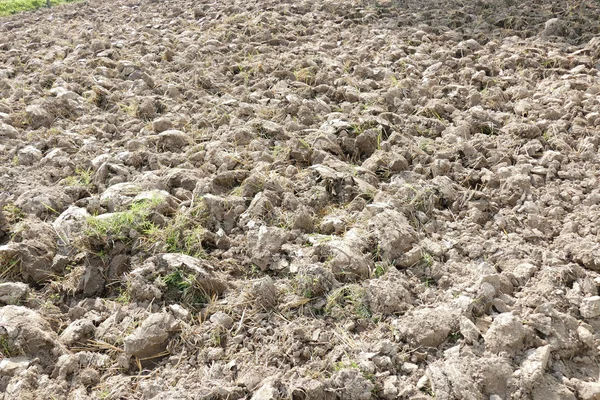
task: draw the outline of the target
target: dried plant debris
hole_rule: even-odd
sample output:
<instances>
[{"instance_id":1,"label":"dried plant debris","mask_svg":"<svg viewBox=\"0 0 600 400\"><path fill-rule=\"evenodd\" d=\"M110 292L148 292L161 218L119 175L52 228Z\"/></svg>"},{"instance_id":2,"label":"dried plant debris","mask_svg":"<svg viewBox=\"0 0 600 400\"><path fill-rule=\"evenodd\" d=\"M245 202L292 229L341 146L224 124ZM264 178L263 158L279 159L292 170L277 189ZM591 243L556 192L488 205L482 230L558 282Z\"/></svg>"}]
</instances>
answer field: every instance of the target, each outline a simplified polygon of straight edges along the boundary
<instances>
[{"instance_id":1,"label":"dried plant debris","mask_svg":"<svg viewBox=\"0 0 600 400\"><path fill-rule=\"evenodd\" d=\"M264 1L113 0L70 4L0 17L0 399L250 399L257 400L414 399L600 399L598 348L600 336L599 156L600 136L600 7L597 1L383 0Z\"/></svg>"}]
</instances>

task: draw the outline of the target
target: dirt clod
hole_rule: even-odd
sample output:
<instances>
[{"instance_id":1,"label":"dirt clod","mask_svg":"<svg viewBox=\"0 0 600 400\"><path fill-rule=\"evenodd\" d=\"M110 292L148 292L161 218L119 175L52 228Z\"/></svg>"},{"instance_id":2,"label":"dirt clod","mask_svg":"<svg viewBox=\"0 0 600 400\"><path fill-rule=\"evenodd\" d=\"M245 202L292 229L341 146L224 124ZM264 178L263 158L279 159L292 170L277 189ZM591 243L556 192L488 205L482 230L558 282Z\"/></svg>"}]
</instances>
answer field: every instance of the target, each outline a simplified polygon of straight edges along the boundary
<instances>
[{"instance_id":1,"label":"dirt clod","mask_svg":"<svg viewBox=\"0 0 600 400\"><path fill-rule=\"evenodd\" d=\"M319 1L225 0L217 2L108 0L103 2L77 2L0 17L0 399L289 399L298 400L379 399L599 399L600 247L598 243L600 116L600 46L597 1L323 0Z\"/></svg>"}]
</instances>

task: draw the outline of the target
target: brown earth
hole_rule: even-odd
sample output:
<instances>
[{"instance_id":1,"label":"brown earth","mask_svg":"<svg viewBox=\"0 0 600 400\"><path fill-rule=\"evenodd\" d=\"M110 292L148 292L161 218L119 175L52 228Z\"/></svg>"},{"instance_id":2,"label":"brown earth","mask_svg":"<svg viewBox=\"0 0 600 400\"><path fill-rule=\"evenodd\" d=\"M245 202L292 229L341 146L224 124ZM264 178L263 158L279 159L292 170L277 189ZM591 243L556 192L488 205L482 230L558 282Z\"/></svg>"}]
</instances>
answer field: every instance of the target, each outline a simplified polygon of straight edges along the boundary
<instances>
[{"instance_id":1,"label":"brown earth","mask_svg":"<svg viewBox=\"0 0 600 400\"><path fill-rule=\"evenodd\" d=\"M442 0L370 1L225 1L218 2L114 0L73 4L0 19L0 385L1 399L440 399L600 399L598 348L600 344L599 148L600 104L600 7L597 1Z\"/></svg>"}]
</instances>

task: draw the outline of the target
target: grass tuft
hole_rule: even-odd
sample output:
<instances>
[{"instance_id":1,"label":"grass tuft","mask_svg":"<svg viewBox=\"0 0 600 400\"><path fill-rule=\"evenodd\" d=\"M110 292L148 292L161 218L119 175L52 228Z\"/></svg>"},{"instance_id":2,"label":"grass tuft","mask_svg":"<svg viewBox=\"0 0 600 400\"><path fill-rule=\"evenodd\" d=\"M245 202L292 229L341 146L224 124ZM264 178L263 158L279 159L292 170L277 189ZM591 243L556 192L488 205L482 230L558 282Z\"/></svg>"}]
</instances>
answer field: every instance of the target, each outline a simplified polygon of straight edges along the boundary
<instances>
[{"instance_id":1,"label":"grass tuft","mask_svg":"<svg viewBox=\"0 0 600 400\"><path fill-rule=\"evenodd\" d=\"M14 14L25 11L37 9L42 7L46 7L46 0L0 0L0 16L5 16ZM51 0L51 5L53 6L65 3L69 3L74 2L79 0Z\"/></svg>"}]
</instances>

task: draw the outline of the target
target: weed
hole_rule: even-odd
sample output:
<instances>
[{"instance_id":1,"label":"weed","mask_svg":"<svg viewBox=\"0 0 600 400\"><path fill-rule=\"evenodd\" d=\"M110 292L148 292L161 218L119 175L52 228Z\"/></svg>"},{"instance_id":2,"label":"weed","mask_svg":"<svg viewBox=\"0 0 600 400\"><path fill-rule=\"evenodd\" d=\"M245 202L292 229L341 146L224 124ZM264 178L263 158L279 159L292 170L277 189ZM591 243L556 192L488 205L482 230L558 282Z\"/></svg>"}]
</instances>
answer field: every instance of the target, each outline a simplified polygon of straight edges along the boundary
<instances>
[{"instance_id":1,"label":"weed","mask_svg":"<svg viewBox=\"0 0 600 400\"><path fill-rule=\"evenodd\" d=\"M57 215L60 215L60 212L59 212L48 204L42 202L41 204L43 205L45 209Z\"/></svg>"},{"instance_id":2,"label":"weed","mask_svg":"<svg viewBox=\"0 0 600 400\"><path fill-rule=\"evenodd\" d=\"M297 276L293 279L292 284L293 292L305 298L310 299L314 298L319 294L314 291L316 288L318 293L319 291L318 287L321 285L321 280L318 276L314 276L303 274Z\"/></svg>"},{"instance_id":3,"label":"weed","mask_svg":"<svg viewBox=\"0 0 600 400\"><path fill-rule=\"evenodd\" d=\"M278 145L277 145L272 148L272 154L273 158L278 158L276 157L284 151L284 150L285 149Z\"/></svg>"},{"instance_id":4,"label":"weed","mask_svg":"<svg viewBox=\"0 0 600 400\"><path fill-rule=\"evenodd\" d=\"M304 68L294 71L294 75L297 81L302 82L308 85L315 82L314 81L314 72L309 68Z\"/></svg>"},{"instance_id":5,"label":"weed","mask_svg":"<svg viewBox=\"0 0 600 400\"><path fill-rule=\"evenodd\" d=\"M419 143L419 148L424 152L428 154L432 154L433 150L431 148L432 143L433 145L433 140L426 138L428 139L421 140ZM425 136L427 135L429 131L428 130L422 131L418 129L417 129L420 135Z\"/></svg>"},{"instance_id":6,"label":"weed","mask_svg":"<svg viewBox=\"0 0 600 400\"><path fill-rule=\"evenodd\" d=\"M388 266L383 263L375 263L375 268L373 272L373 276L376 278L378 278L384 275L388 268Z\"/></svg>"},{"instance_id":7,"label":"weed","mask_svg":"<svg viewBox=\"0 0 600 400\"><path fill-rule=\"evenodd\" d=\"M352 130L355 136L358 136L364 132L367 128L368 127L362 124L354 123L352 125Z\"/></svg>"},{"instance_id":8,"label":"weed","mask_svg":"<svg viewBox=\"0 0 600 400\"><path fill-rule=\"evenodd\" d=\"M430 287L435 286L435 280L431 277L425 277L423 280L423 282L426 287Z\"/></svg>"},{"instance_id":9,"label":"weed","mask_svg":"<svg viewBox=\"0 0 600 400\"><path fill-rule=\"evenodd\" d=\"M61 297L60 293L53 293L48 296L48 301L52 303L52 304L56 304L60 303L61 299Z\"/></svg>"},{"instance_id":10,"label":"weed","mask_svg":"<svg viewBox=\"0 0 600 400\"><path fill-rule=\"evenodd\" d=\"M19 266L20 260L16 259L5 259L6 257L2 256L4 257L0 257L0 282L9 281L15 280L16 277L19 273Z\"/></svg>"},{"instance_id":11,"label":"weed","mask_svg":"<svg viewBox=\"0 0 600 400\"><path fill-rule=\"evenodd\" d=\"M247 272L248 278L256 278L262 276L262 272L260 268L255 264L251 264L250 270Z\"/></svg>"},{"instance_id":12,"label":"weed","mask_svg":"<svg viewBox=\"0 0 600 400\"><path fill-rule=\"evenodd\" d=\"M53 128L48 129L45 134L45 138L49 138L54 136L58 136L62 134L63 133L61 129L56 127L51 127Z\"/></svg>"},{"instance_id":13,"label":"weed","mask_svg":"<svg viewBox=\"0 0 600 400\"><path fill-rule=\"evenodd\" d=\"M461 333L459 332L452 332L448 337L450 342L456 342L463 337Z\"/></svg>"},{"instance_id":14,"label":"weed","mask_svg":"<svg viewBox=\"0 0 600 400\"><path fill-rule=\"evenodd\" d=\"M492 136L497 134L497 132L493 123L485 123L487 124L483 124L481 128L481 133Z\"/></svg>"},{"instance_id":15,"label":"weed","mask_svg":"<svg viewBox=\"0 0 600 400\"><path fill-rule=\"evenodd\" d=\"M434 110L429 110L430 114L438 120L445 126L447 126L450 124L443 118L442 118L438 112Z\"/></svg>"},{"instance_id":16,"label":"weed","mask_svg":"<svg viewBox=\"0 0 600 400\"><path fill-rule=\"evenodd\" d=\"M87 187L91 185L92 179L92 169L83 169L77 167L75 171L75 175L67 177L63 181L63 183L69 186L80 186Z\"/></svg>"},{"instance_id":17,"label":"weed","mask_svg":"<svg viewBox=\"0 0 600 400\"><path fill-rule=\"evenodd\" d=\"M309 143L305 140L301 138L298 139L300 143L303 147L307 149L311 149L311 147Z\"/></svg>"},{"instance_id":18,"label":"weed","mask_svg":"<svg viewBox=\"0 0 600 400\"><path fill-rule=\"evenodd\" d=\"M429 267L431 267L432 266L434 262L434 258L433 257L430 253L426 252L422 252L421 257L422 262L424 266Z\"/></svg>"},{"instance_id":19,"label":"weed","mask_svg":"<svg viewBox=\"0 0 600 400\"><path fill-rule=\"evenodd\" d=\"M21 353L11 345L8 340L5 336L0 336L0 354L1 358L8 358L17 356Z\"/></svg>"},{"instance_id":20,"label":"weed","mask_svg":"<svg viewBox=\"0 0 600 400\"><path fill-rule=\"evenodd\" d=\"M100 239L115 241L118 240L126 242L130 241L130 230L133 229L141 233L151 230L154 224L148 220L152 211L162 200L158 198L136 202L131 205L129 211L118 212L104 216L90 217L87 220L88 227L86 231L87 235Z\"/></svg>"},{"instance_id":21,"label":"weed","mask_svg":"<svg viewBox=\"0 0 600 400\"><path fill-rule=\"evenodd\" d=\"M365 319L368 319L372 317L371 311L366 301L366 294L364 289L358 285L352 284L337 289L328 296L325 311L329 313L336 310L344 316L352 316Z\"/></svg>"},{"instance_id":22,"label":"weed","mask_svg":"<svg viewBox=\"0 0 600 400\"><path fill-rule=\"evenodd\" d=\"M552 134L547 130L544 130L542 134L543 139L547 142L550 142L552 138Z\"/></svg>"},{"instance_id":23,"label":"weed","mask_svg":"<svg viewBox=\"0 0 600 400\"><path fill-rule=\"evenodd\" d=\"M339 361L334 365L334 369L336 372L346 368L352 368L359 369L359 367L356 361Z\"/></svg>"},{"instance_id":24,"label":"weed","mask_svg":"<svg viewBox=\"0 0 600 400\"><path fill-rule=\"evenodd\" d=\"M109 389L107 388L98 393L98 398L102 400L108 399L111 393Z\"/></svg>"},{"instance_id":25,"label":"weed","mask_svg":"<svg viewBox=\"0 0 600 400\"><path fill-rule=\"evenodd\" d=\"M0 16L4 16L13 14L24 11L40 8L46 6L46 0L5 0L0 2ZM75 0L51 0L51 6L77 1Z\"/></svg>"},{"instance_id":26,"label":"weed","mask_svg":"<svg viewBox=\"0 0 600 400\"><path fill-rule=\"evenodd\" d=\"M20 208L16 206L12 203L8 203L3 206L2 210L7 218L9 225L15 224L23 220L26 215Z\"/></svg>"},{"instance_id":27,"label":"weed","mask_svg":"<svg viewBox=\"0 0 600 400\"><path fill-rule=\"evenodd\" d=\"M189 290L193 283L194 277L192 276L185 276L181 270L177 269L171 273L163 278L163 283L174 288L178 291L183 292Z\"/></svg>"},{"instance_id":28,"label":"weed","mask_svg":"<svg viewBox=\"0 0 600 400\"><path fill-rule=\"evenodd\" d=\"M433 189L429 187L416 187L407 183L403 185L401 190L404 195L402 200L404 204L412 208L411 217L411 222L414 227L418 229L421 225L421 221L417 218L417 212L424 212L425 214L429 214L434 206L433 201L433 196L435 193Z\"/></svg>"},{"instance_id":29,"label":"weed","mask_svg":"<svg viewBox=\"0 0 600 400\"><path fill-rule=\"evenodd\" d=\"M142 240L142 247L149 251L180 253L199 258L207 257L202 245L207 230L202 226L207 216L204 203L200 203L199 205L186 211L178 211L176 215L163 226L160 227L153 224L149 225L144 232L145 236Z\"/></svg>"},{"instance_id":30,"label":"weed","mask_svg":"<svg viewBox=\"0 0 600 400\"><path fill-rule=\"evenodd\" d=\"M393 75L391 75L390 78L391 82L391 86L397 88L402 88L402 86L399 81L397 77ZM405 69L405 64L404 67Z\"/></svg>"},{"instance_id":31,"label":"weed","mask_svg":"<svg viewBox=\"0 0 600 400\"><path fill-rule=\"evenodd\" d=\"M210 344L214 347L221 347L224 343L224 330L221 326L217 325L212 331L210 337Z\"/></svg>"},{"instance_id":32,"label":"weed","mask_svg":"<svg viewBox=\"0 0 600 400\"><path fill-rule=\"evenodd\" d=\"M193 306L196 306L207 302L207 296L204 295L198 285L195 276L179 269L175 269L169 274L162 278L162 282L167 286L167 293L173 297L178 299Z\"/></svg>"},{"instance_id":33,"label":"weed","mask_svg":"<svg viewBox=\"0 0 600 400\"><path fill-rule=\"evenodd\" d=\"M137 101L134 100L129 103L122 103L124 102L117 103L117 105L121 111L131 117L135 117L137 114L139 106L137 102Z\"/></svg>"},{"instance_id":34,"label":"weed","mask_svg":"<svg viewBox=\"0 0 600 400\"><path fill-rule=\"evenodd\" d=\"M120 291L119 296L114 300L117 302L121 304L129 304L131 301L131 296L128 289L120 289Z\"/></svg>"},{"instance_id":35,"label":"weed","mask_svg":"<svg viewBox=\"0 0 600 400\"><path fill-rule=\"evenodd\" d=\"M294 217L293 213L289 212L282 212L280 215L275 218L277 226L281 228L286 230L290 230L293 228L294 224Z\"/></svg>"}]
</instances>

